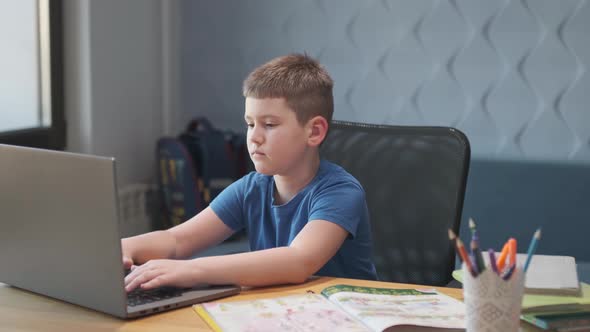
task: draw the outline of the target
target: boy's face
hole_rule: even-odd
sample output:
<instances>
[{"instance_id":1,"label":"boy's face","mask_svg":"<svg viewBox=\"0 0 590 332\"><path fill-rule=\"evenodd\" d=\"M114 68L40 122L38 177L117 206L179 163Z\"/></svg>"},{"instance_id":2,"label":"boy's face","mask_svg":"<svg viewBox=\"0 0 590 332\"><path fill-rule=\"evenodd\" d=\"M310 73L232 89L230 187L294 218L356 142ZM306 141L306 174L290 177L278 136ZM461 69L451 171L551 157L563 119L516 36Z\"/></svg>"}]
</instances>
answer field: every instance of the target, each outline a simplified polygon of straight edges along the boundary
<instances>
[{"instance_id":1,"label":"boy's face","mask_svg":"<svg viewBox=\"0 0 590 332\"><path fill-rule=\"evenodd\" d=\"M245 120L248 126L247 137L248 150L257 172L267 175L289 175L300 165L307 148L308 130L298 122L295 112L288 107L284 98L268 98L260 99L247 97L245 103Z\"/></svg>"}]
</instances>

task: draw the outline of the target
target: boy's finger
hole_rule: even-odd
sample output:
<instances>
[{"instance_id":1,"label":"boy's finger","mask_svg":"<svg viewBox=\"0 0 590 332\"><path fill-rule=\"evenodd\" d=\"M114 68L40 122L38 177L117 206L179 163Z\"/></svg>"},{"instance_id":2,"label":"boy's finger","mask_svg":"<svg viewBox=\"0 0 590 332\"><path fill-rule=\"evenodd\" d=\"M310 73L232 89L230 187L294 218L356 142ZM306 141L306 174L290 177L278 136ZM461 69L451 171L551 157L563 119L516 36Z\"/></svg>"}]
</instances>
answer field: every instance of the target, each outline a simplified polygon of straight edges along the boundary
<instances>
[{"instance_id":1,"label":"boy's finger","mask_svg":"<svg viewBox=\"0 0 590 332\"><path fill-rule=\"evenodd\" d=\"M126 284L125 288L127 292L131 291L136 288L145 283L150 281L156 277L157 277L158 273L155 271L144 271L140 272L134 272L128 276L126 277L125 284Z\"/></svg>"},{"instance_id":2,"label":"boy's finger","mask_svg":"<svg viewBox=\"0 0 590 332\"><path fill-rule=\"evenodd\" d=\"M139 277L128 278L130 277L128 275L125 280L125 289L128 293L129 292L133 290L139 286L143 281L143 279Z\"/></svg>"},{"instance_id":3,"label":"boy's finger","mask_svg":"<svg viewBox=\"0 0 590 332\"><path fill-rule=\"evenodd\" d=\"M129 257L125 256L123 256L122 261L123 261L123 265L125 269L128 269L132 268L133 264L133 262Z\"/></svg>"}]
</instances>

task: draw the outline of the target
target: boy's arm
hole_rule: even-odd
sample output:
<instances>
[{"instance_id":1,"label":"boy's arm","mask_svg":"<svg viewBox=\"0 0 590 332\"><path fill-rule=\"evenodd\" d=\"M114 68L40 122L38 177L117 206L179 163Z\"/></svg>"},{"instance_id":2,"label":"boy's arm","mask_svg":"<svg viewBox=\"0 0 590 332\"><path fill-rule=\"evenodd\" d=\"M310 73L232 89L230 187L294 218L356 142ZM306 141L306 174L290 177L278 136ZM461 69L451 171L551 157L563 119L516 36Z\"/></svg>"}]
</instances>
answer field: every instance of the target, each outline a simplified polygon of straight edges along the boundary
<instances>
[{"instance_id":1,"label":"boy's arm","mask_svg":"<svg viewBox=\"0 0 590 332\"><path fill-rule=\"evenodd\" d=\"M164 258L168 258L173 256L175 249L175 239L168 231L155 231L148 233L136 236L122 239L121 242L124 268L128 269L135 264L142 264L151 259Z\"/></svg>"},{"instance_id":2,"label":"boy's arm","mask_svg":"<svg viewBox=\"0 0 590 332\"><path fill-rule=\"evenodd\" d=\"M226 239L235 232L221 220L213 211L211 207L207 207L191 219L168 230L174 236L176 243L176 250L173 258L180 259L186 259L196 253L219 243Z\"/></svg>"},{"instance_id":3,"label":"boy's arm","mask_svg":"<svg viewBox=\"0 0 590 332\"><path fill-rule=\"evenodd\" d=\"M315 220L308 223L301 231L293 241L290 246L224 256L203 257L181 263L177 263L164 260L158 261L152 261L136 270L125 280L129 290L139 286L146 289L169 285L193 285L202 283L213 284L236 284L246 286L260 286L289 283L300 283L319 270L338 250L348 235L347 231L340 226L326 220ZM173 264L183 264L174 269Z\"/></svg>"},{"instance_id":4,"label":"boy's arm","mask_svg":"<svg viewBox=\"0 0 590 332\"><path fill-rule=\"evenodd\" d=\"M195 260L195 265L202 277L204 282L211 283L237 284L247 286L261 286L288 283L301 283L322 268L337 252L349 234L345 229L334 223L324 220L309 221L295 238L289 247L283 247L226 256L200 258Z\"/></svg>"},{"instance_id":5,"label":"boy's arm","mask_svg":"<svg viewBox=\"0 0 590 332\"><path fill-rule=\"evenodd\" d=\"M151 232L133 237L122 239L123 262L125 266L133 264L142 264L153 259L163 259L168 258L172 259L187 258L197 252L205 249L222 241L231 235L234 231L224 224L208 206L207 208L196 215L187 221L168 230Z\"/></svg>"}]
</instances>

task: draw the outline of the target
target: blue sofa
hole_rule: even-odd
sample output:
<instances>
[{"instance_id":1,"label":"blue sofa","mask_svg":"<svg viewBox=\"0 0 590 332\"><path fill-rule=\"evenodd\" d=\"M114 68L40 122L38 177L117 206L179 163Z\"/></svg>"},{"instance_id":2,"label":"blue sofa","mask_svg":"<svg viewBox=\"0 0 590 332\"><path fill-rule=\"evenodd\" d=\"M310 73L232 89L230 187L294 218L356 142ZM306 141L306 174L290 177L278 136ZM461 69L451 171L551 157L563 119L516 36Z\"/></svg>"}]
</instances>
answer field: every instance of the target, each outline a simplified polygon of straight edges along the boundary
<instances>
[{"instance_id":1,"label":"blue sofa","mask_svg":"<svg viewBox=\"0 0 590 332\"><path fill-rule=\"evenodd\" d=\"M518 240L518 252L526 252L532 235L538 227L542 227L542 237L536 253L574 256L578 262L590 262L590 164L537 161L510 161L474 159L471 163L468 179L461 224L461 239L470 240L468 224L469 217L473 218L477 225L483 250L492 247L499 251L508 237L514 237Z\"/></svg>"}]
</instances>

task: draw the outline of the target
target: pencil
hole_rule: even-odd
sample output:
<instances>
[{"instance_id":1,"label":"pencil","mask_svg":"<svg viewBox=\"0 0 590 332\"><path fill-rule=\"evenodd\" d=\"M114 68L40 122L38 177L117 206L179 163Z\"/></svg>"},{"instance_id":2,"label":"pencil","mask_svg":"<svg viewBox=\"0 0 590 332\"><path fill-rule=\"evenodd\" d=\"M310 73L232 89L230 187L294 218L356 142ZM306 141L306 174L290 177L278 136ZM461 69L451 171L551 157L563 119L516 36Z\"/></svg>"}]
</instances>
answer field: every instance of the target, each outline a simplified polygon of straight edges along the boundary
<instances>
[{"instance_id":1,"label":"pencil","mask_svg":"<svg viewBox=\"0 0 590 332\"><path fill-rule=\"evenodd\" d=\"M462 241L456 235L450 228L448 231L449 239L455 243L456 250L461 260L466 266L469 271L474 277L477 275L475 272L468 255Z\"/></svg>"},{"instance_id":2,"label":"pencil","mask_svg":"<svg viewBox=\"0 0 590 332\"><path fill-rule=\"evenodd\" d=\"M474 236L475 230L475 224L472 218L469 218L468 222L469 228L471 232L471 235Z\"/></svg>"},{"instance_id":3,"label":"pencil","mask_svg":"<svg viewBox=\"0 0 590 332\"><path fill-rule=\"evenodd\" d=\"M469 226L471 230L472 234L472 238L470 246L474 260L475 266L478 272L479 273L483 272L486 267L483 258L481 250L479 247L479 242L478 233L476 229L475 222L470 217L469 222Z\"/></svg>"},{"instance_id":4,"label":"pencil","mask_svg":"<svg viewBox=\"0 0 590 332\"><path fill-rule=\"evenodd\" d=\"M539 241L541 237L541 228L538 228L534 234L529 246L527 253L527 257L524 266L524 271L526 272L527 270L533 255L536 250Z\"/></svg>"}]
</instances>

